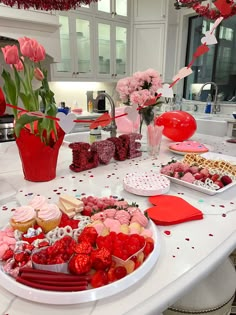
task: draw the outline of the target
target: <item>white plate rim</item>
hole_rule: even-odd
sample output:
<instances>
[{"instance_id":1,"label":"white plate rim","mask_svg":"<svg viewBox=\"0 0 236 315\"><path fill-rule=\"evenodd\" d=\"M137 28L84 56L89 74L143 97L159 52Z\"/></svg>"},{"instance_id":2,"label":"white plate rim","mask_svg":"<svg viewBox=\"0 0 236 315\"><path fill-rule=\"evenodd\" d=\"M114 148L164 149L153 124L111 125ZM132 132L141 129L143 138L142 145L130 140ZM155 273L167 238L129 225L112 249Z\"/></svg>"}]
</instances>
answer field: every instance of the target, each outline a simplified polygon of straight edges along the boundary
<instances>
[{"instance_id":1,"label":"white plate rim","mask_svg":"<svg viewBox=\"0 0 236 315\"><path fill-rule=\"evenodd\" d=\"M149 223L151 228L152 228L154 241L154 249L152 252L142 265L132 273L121 279L105 286L99 288L86 290L87 291L67 292L61 292L41 290L29 287L20 283L16 282L16 280L8 275L3 271L2 266L0 269L0 280L1 286L13 294L24 299L39 303L55 305L69 305L90 302L106 298L121 292L127 289L135 284L148 274L156 263L160 255L160 234L155 224L150 219Z\"/></svg>"}]
</instances>

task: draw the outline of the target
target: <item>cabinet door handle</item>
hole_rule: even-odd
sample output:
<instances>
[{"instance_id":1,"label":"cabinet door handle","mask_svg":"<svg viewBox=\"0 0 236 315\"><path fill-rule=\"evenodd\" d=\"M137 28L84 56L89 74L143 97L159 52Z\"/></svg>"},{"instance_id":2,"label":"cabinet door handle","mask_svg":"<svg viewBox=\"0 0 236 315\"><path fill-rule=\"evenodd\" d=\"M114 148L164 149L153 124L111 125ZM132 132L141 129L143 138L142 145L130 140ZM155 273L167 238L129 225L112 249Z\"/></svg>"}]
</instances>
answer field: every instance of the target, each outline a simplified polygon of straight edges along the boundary
<instances>
[{"instance_id":1,"label":"cabinet door handle","mask_svg":"<svg viewBox=\"0 0 236 315\"><path fill-rule=\"evenodd\" d=\"M116 77L117 77L117 74L113 75Z\"/></svg>"},{"instance_id":2,"label":"cabinet door handle","mask_svg":"<svg viewBox=\"0 0 236 315\"><path fill-rule=\"evenodd\" d=\"M76 75L79 75L80 73L81 72L76 72Z\"/></svg>"}]
</instances>

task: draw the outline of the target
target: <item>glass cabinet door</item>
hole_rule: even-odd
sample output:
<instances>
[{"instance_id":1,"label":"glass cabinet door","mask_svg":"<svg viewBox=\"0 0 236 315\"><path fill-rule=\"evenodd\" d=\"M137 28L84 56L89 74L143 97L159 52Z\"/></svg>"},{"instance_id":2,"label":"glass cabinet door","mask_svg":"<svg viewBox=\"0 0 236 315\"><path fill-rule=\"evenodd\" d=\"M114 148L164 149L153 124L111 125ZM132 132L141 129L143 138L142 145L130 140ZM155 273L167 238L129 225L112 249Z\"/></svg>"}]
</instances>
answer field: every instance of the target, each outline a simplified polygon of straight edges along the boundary
<instances>
[{"instance_id":1,"label":"glass cabinet door","mask_svg":"<svg viewBox=\"0 0 236 315\"><path fill-rule=\"evenodd\" d=\"M116 26L115 29L115 37L116 41L115 46L115 54L116 58L115 63L115 76L123 76L126 74L127 56L127 29L126 27Z\"/></svg>"},{"instance_id":2,"label":"glass cabinet door","mask_svg":"<svg viewBox=\"0 0 236 315\"><path fill-rule=\"evenodd\" d=\"M98 30L97 28L98 36L98 74L101 74L106 75L111 73L111 46L110 42L111 38L111 26L110 24L98 23Z\"/></svg>"},{"instance_id":3,"label":"glass cabinet door","mask_svg":"<svg viewBox=\"0 0 236 315\"><path fill-rule=\"evenodd\" d=\"M112 17L118 16L121 17L127 17L128 15L128 0L99 0L97 4L98 11L107 14L112 15Z\"/></svg>"},{"instance_id":4,"label":"glass cabinet door","mask_svg":"<svg viewBox=\"0 0 236 315\"><path fill-rule=\"evenodd\" d=\"M91 48L91 32L90 21L87 19L80 18L76 18L75 35L75 46L76 44L75 58L76 66L75 66L77 73L75 74L79 75L84 74L88 74L92 72L92 58L91 53L92 55Z\"/></svg>"},{"instance_id":5,"label":"glass cabinet door","mask_svg":"<svg viewBox=\"0 0 236 315\"><path fill-rule=\"evenodd\" d=\"M99 0L98 3L98 11L100 11L106 13L111 13L112 11L112 7L111 0Z\"/></svg>"},{"instance_id":6,"label":"glass cabinet door","mask_svg":"<svg viewBox=\"0 0 236 315\"><path fill-rule=\"evenodd\" d=\"M126 17L128 16L128 5L127 0L116 0L115 3L115 9L116 15Z\"/></svg>"},{"instance_id":7,"label":"glass cabinet door","mask_svg":"<svg viewBox=\"0 0 236 315\"><path fill-rule=\"evenodd\" d=\"M61 62L56 64L55 66L57 74L60 75L71 74L73 71L73 67L71 55L71 44L70 40L69 21L69 17L67 16L59 16L60 30L60 37L61 57Z\"/></svg>"}]
</instances>

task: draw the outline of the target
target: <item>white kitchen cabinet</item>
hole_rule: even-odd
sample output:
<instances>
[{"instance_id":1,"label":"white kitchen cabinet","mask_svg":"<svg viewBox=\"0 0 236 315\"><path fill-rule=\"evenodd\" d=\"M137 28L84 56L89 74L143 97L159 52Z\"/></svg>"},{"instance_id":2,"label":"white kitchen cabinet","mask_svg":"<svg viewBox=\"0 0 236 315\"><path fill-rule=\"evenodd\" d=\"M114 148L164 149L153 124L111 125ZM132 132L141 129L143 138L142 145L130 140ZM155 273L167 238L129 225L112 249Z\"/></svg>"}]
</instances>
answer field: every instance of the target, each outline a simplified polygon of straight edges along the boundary
<instances>
[{"instance_id":1,"label":"white kitchen cabinet","mask_svg":"<svg viewBox=\"0 0 236 315\"><path fill-rule=\"evenodd\" d=\"M99 0L95 6L97 9L97 13L102 17L107 18L111 18L115 20L120 20L124 19L127 20L130 15L130 0Z\"/></svg>"},{"instance_id":2,"label":"white kitchen cabinet","mask_svg":"<svg viewBox=\"0 0 236 315\"><path fill-rule=\"evenodd\" d=\"M94 65L93 46L94 40L92 28L92 19L90 16L78 14L70 13L71 14L59 15L60 29L61 58L61 62L57 63L53 65L53 79L77 80L86 78L90 78L94 77Z\"/></svg>"},{"instance_id":3,"label":"white kitchen cabinet","mask_svg":"<svg viewBox=\"0 0 236 315\"><path fill-rule=\"evenodd\" d=\"M133 72L139 71L143 71L149 68L152 68L159 72L162 76L164 72L165 61L166 29L166 23L149 23L147 24L140 24L134 25L133 40L134 40L133 45Z\"/></svg>"},{"instance_id":4,"label":"white kitchen cabinet","mask_svg":"<svg viewBox=\"0 0 236 315\"><path fill-rule=\"evenodd\" d=\"M118 79L127 75L128 56L129 32L129 26L124 23L115 23L108 20L100 19L96 19L96 51L95 55L96 73L98 78L109 79Z\"/></svg>"},{"instance_id":5,"label":"white kitchen cabinet","mask_svg":"<svg viewBox=\"0 0 236 315\"><path fill-rule=\"evenodd\" d=\"M154 22L161 21L165 20L167 15L168 0L134 0L134 20L135 22L142 21Z\"/></svg>"}]
</instances>

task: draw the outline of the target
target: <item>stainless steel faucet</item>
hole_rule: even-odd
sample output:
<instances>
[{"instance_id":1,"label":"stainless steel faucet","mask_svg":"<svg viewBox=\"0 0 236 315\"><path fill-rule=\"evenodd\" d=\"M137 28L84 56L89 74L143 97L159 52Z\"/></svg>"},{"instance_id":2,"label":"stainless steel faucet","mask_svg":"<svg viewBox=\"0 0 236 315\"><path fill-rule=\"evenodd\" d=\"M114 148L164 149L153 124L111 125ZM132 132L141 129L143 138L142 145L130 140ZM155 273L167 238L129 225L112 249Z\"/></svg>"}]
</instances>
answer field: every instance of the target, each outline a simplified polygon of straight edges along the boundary
<instances>
[{"instance_id":1,"label":"stainless steel faucet","mask_svg":"<svg viewBox=\"0 0 236 315\"><path fill-rule=\"evenodd\" d=\"M199 98L200 98L203 88L207 85L209 85L209 84L214 86L215 88L215 93L212 109L212 113L217 114L215 113L220 112L220 105L217 104L218 92L218 87L216 83L211 81L204 83L201 88L198 94Z\"/></svg>"},{"instance_id":2,"label":"stainless steel faucet","mask_svg":"<svg viewBox=\"0 0 236 315\"><path fill-rule=\"evenodd\" d=\"M112 137L116 137L117 131L117 126L115 120L115 104L111 96L108 94L104 92L101 93L100 92L95 100L96 105L97 104L99 99L104 96L109 100L111 108L111 120L112 118L110 125L107 126L102 129L106 131L110 131L111 138Z\"/></svg>"}]
</instances>

